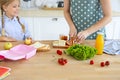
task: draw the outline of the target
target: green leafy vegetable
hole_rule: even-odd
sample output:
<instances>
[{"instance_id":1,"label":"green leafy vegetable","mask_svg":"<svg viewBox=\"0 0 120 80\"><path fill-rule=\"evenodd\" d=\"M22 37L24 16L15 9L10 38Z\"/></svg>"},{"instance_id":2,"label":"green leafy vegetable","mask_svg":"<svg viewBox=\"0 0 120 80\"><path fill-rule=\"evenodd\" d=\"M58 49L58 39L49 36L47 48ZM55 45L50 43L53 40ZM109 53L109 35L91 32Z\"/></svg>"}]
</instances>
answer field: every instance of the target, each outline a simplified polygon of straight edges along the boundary
<instances>
[{"instance_id":1,"label":"green leafy vegetable","mask_svg":"<svg viewBox=\"0 0 120 80\"><path fill-rule=\"evenodd\" d=\"M86 60L91 58L95 56L94 55L97 53L97 49L93 47L85 45L76 44L70 47L66 50L65 51L66 54L71 56L78 60Z\"/></svg>"}]
</instances>

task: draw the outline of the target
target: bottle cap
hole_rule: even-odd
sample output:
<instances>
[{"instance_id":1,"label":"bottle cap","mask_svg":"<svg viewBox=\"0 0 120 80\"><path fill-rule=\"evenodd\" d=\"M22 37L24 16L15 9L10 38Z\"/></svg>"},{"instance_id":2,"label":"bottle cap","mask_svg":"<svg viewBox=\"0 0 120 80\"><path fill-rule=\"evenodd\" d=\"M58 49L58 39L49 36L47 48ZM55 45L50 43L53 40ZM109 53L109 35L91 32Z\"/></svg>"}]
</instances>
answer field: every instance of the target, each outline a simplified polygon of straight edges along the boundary
<instances>
[{"instance_id":1,"label":"bottle cap","mask_svg":"<svg viewBox=\"0 0 120 80\"><path fill-rule=\"evenodd\" d=\"M105 35L103 33L103 32L97 32L97 34Z\"/></svg>"}]
</instances>

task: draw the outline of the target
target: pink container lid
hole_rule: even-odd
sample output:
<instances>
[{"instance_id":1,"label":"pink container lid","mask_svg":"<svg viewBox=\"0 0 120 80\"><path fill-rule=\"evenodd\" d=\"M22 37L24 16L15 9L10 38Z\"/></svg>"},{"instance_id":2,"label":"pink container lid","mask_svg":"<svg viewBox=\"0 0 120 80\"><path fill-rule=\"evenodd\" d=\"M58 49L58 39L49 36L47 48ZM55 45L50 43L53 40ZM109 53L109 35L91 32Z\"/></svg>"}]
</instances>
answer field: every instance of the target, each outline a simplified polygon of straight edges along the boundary
<instances>
[{"instance_id":1,"label":"pink container lid","mask_svg":"<svg viewBox=\"0 0 120 80\"><path fill-rule=\"evenodd\" d=\"M18 45L10 49L11 50L6 50L0 51L0 55L4 56L6 59L15 60L23 59L23 58L27 59L30 58L36 54L36 48L34 48L34 47L22 44L21 44L19 45Z\"/></svg>"}]
</instances>

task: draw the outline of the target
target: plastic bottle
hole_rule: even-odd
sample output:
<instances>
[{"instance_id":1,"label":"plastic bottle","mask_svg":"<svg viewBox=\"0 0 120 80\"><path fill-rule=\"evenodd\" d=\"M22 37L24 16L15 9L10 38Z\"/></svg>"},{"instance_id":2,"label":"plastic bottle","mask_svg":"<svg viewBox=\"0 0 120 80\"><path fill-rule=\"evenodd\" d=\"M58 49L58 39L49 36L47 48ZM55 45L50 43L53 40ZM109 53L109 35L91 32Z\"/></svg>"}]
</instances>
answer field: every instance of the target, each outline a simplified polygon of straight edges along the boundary
<instances>
[{"instance_id":1,"label":"plastic bottle","mask_svg":"<svg viewBox=\"0 0 120 80\"><path fill-rule=\"evenodd\" d=\"M97 35L96 39L95 46L98 51L98 53L96 54L101 55L103 54L104 46L104 37L102 32L98 32Z\"/></svg>"}]
</instances>

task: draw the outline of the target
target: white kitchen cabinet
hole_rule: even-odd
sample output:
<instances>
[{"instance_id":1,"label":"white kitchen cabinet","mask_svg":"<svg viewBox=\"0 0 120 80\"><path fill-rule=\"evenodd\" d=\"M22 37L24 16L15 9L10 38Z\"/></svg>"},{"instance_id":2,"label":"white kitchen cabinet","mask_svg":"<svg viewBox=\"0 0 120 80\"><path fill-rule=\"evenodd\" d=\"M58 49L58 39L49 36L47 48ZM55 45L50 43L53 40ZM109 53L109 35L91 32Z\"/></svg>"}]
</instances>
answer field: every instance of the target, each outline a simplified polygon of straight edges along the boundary
<instances>
[{"instance_id":1,"label":"white kitchen cabinet","mask_svg":"<svg viewBox=\"0 0 120 80\"><path fill-rule=\"evenodd\" d=\"M113 17L111 22L106 26L106 33L107 39L120 39L120 17Z\"/></svg>"},{"instance_id":2,"label":"white kitchen cabinet","mask_svg":"<svg viewBox=\"0 0 120 80\"><path fill-rule=\"evenodd\" d=\"M24 17L25 21L28 23L28 27L31 34L34 39L34 21L33 17Z\"/></svg>"},{"instance_id":3,"label":"white kitchen cabinet","mask_svg":"<svg viewBox=\"0 0 120 80\"><path fill-rule=\"evenodd\" d=\"M68 35L69 31L69 28L67 23L64 17L25 17L25 20L28 22L29 28L34 40L58 40L59 38L59 34L63 34ZM120 39L120 17L113 17L112 21L107 25L106 26L106 35L107 39Z\"/></svg>"},{"instance_id":4,"label":"white kitchen cabinet","mask_svg":"<svg viewBox=\"0 0 120 80\"><path fill-rule=\"evenodd\" d=\"M66 21L63 17L34 17L34 39L37 40L58 40L59 39L59 35L62 34L68 35L69 31L69 29L68 25Z\"/></svg>"}]
</instances>

